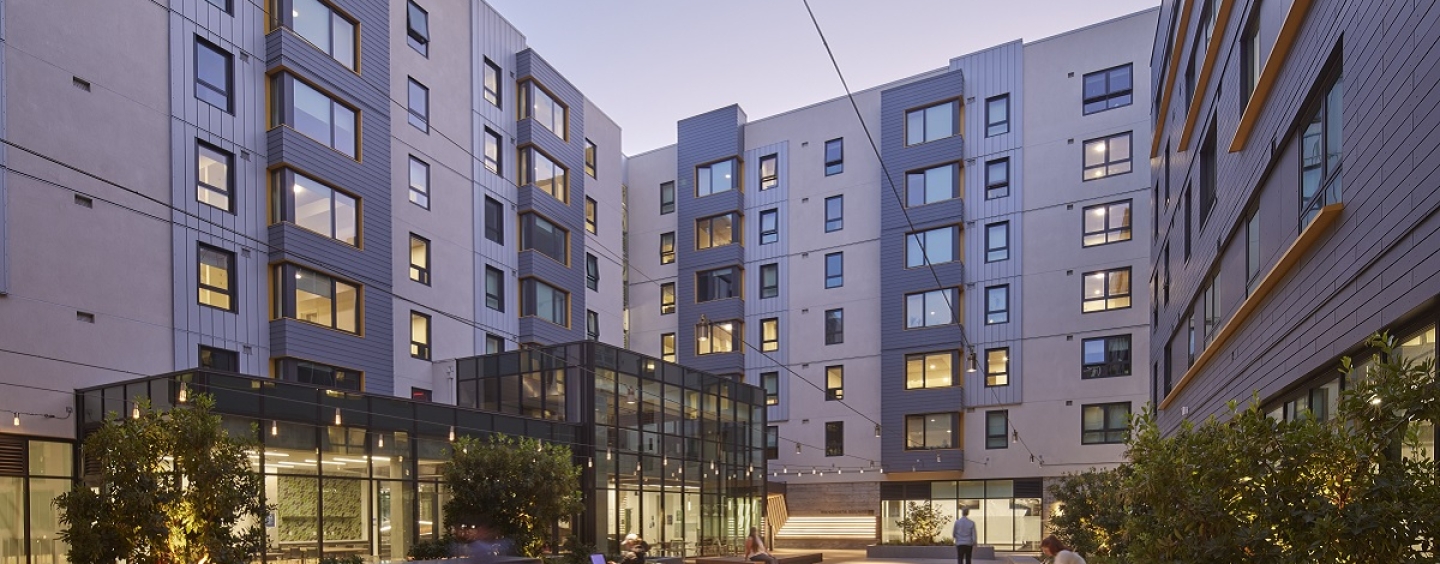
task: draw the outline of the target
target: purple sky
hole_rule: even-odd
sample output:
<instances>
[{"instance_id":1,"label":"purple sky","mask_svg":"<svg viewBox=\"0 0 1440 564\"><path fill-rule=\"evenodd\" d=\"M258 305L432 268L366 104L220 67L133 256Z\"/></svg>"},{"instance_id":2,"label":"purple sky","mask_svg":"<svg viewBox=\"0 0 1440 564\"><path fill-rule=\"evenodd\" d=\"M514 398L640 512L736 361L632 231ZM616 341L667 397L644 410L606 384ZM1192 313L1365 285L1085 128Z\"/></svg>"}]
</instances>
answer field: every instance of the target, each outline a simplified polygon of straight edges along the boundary
<instances>
[{"instance_id":1,"label":"purple sky","mask_svg":"<svg viewBox=\"0 0 1440 564\"><path fill-rule=\"evenodd\" d=\"M842 88L801 0L487 0L527 37L527 42L623 128L625 154L635 154L674 143L678 120L737 102L753 120L843 95ZM1035 40L1155 6L1159 0L811 0L811 4L851 88L857 91L947 65L950 58L1016 39Z\"/></svg>"}]
</instances>

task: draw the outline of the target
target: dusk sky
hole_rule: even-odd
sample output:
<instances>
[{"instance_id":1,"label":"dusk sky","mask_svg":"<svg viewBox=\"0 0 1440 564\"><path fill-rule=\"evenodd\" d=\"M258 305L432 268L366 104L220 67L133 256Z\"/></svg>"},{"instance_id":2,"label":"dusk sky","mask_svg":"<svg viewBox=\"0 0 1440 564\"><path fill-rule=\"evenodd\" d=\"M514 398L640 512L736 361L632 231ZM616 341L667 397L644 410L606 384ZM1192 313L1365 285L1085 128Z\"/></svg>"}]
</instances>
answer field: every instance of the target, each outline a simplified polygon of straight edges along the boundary
<instances>
[{"instance_id":1,"label":"dusk sky","mask_svg":"<svg viewBox=\"0 0 1440 564\"><path fill-rule=\"evenodd\" d=\"M678 0L487 0L526 36L528 43L623 128L623 152L636 154L674 143L678 120L737 102L752 121L845 94L801 0L730 0L705 2ZM1016 39L1035 40L1155 6L1158 0L811 0L811 4L851 88L857 91L947 65L950 58Z\"/></svg>"}]
</instances>

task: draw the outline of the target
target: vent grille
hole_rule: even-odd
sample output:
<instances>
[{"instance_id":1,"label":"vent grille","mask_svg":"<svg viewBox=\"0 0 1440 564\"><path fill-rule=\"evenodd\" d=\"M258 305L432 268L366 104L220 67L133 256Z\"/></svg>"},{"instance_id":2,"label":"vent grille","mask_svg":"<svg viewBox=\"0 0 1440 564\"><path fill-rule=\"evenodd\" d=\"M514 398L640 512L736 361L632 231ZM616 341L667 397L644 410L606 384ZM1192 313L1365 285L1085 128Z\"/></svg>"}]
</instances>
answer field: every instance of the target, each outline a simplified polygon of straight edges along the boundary
<instances>
[{"instance_id":1,"label":"vent grille","mask_svg":"<svg viewBox=\"0 0 1440 564\"><path fill-rule=\"evenodd\" d=\"M0 475L23 476L26 472L26 440L10 437L0 437Z\"/></svg>"}]
</instances>

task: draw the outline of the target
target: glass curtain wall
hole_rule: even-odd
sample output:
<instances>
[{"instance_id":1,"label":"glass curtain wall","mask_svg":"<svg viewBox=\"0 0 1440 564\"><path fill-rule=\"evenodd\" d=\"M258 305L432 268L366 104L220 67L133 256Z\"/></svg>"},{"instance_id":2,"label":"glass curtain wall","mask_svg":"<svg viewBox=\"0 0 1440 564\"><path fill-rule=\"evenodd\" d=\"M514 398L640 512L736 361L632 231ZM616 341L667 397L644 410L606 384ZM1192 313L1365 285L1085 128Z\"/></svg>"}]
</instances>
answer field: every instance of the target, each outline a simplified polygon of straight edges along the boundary
<instances>
[{"instance_id":1,"label":"glass curtain wall","mask_svg":"<svg viewBox=\"0 0 1440 564\"><path fill-rule=\"evenodd\" d=\"M61 528L59 510L52 503L58 496L69 491L73 482L75 446L71 443L29 439L21 437L0 436L0 564L66 564L68 547L57 535Z\"/></svg>"},{"instance_id":2,"label":"glass curtain wall","mask_svg":"<svg viewBox=\"0 0 1440 564\"><path fill-rule=\"evenodd\" d=\"M887 496L882 492L882 541L900 541L904 538L898 521L905 518L910 501L939 508L941 515L949 518L950 522L959 517L961 509L970 509L969 516L976 524L979 545L993 545L998 550L1038 550L1042 527L1042 496L1041 479L1025 480L973 480L925 482L906 484L900 496Z\"/></svg>"}]
</instances>

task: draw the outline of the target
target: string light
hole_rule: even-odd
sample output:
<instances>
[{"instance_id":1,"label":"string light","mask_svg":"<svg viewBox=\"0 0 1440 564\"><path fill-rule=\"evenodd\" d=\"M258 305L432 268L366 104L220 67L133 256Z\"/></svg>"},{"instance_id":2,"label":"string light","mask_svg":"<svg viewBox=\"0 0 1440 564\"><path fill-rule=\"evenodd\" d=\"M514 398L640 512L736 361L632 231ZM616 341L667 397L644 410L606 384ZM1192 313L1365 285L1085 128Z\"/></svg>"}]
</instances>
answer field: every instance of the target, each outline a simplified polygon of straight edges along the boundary
<instances>
[{"instance_id":1,"label":"string light","mask_svg":"<svg viewBox=\"0 0 1440 564\"><path fill-rule=\"evenodd\" d=\"M455 428L452 424L449 428L448 438L450 442L454 442L456 439L456 435Z\"/></svg>"},{"instance_id":2,"label":"string light","mask_svg":"<svg viewBox=\"0 0 1440 564\"><path fill-rule=\"evenodd\" d=\"M20 417L18 413L14 413L13 418L13 425L17 427L21 425Z\"/></svg>"},{"instance_id":3,"label":"string light","mask_svg":"<svg viewBox=\"0 0 1440 564\"><path fill-rule=\"evenodd\" d=\"M276 420L272 420L271 432L271 436L278 436L278 423Z\"/></svg>"},{"instance_id":4,"label":"string light","mask_svg":"<svg viewBox=\"0 0 1440 564\"><path fill-rule=\"evenodd\" d=\"M133 406L131 414L132 419L140 419L140 409L138 403Z\"/></svg>"},{"instance_id":5,"label":"string light","mask_svg":"<svg viewBox=\"0 0 1440 564\"><path fill-rule=\"evenodd\" d=\"M180 387L178 393L178 402L183 404L188 402L188 391L187 386L185 382L181 382Z\"/></svg>"},{"instance_id":6,"label":"string light","mask_svg":"<svg viewBox=\"0 0 1440 564\"><path fill-rule=\"evenodd\" d=\"M384 448L384 435L379 433L378 438L378 448Z\"/></svg>"},{"instance_id":7,"label":"string light","mask_svg":"<svg viewBox=\"0 0 1440 564\"><path fill-rule=\"evenodd\" d=\"M335 411L334 423L337 427L342 425L342 419L341 410L337 407Z\"/></svg>"}]
</instances>

